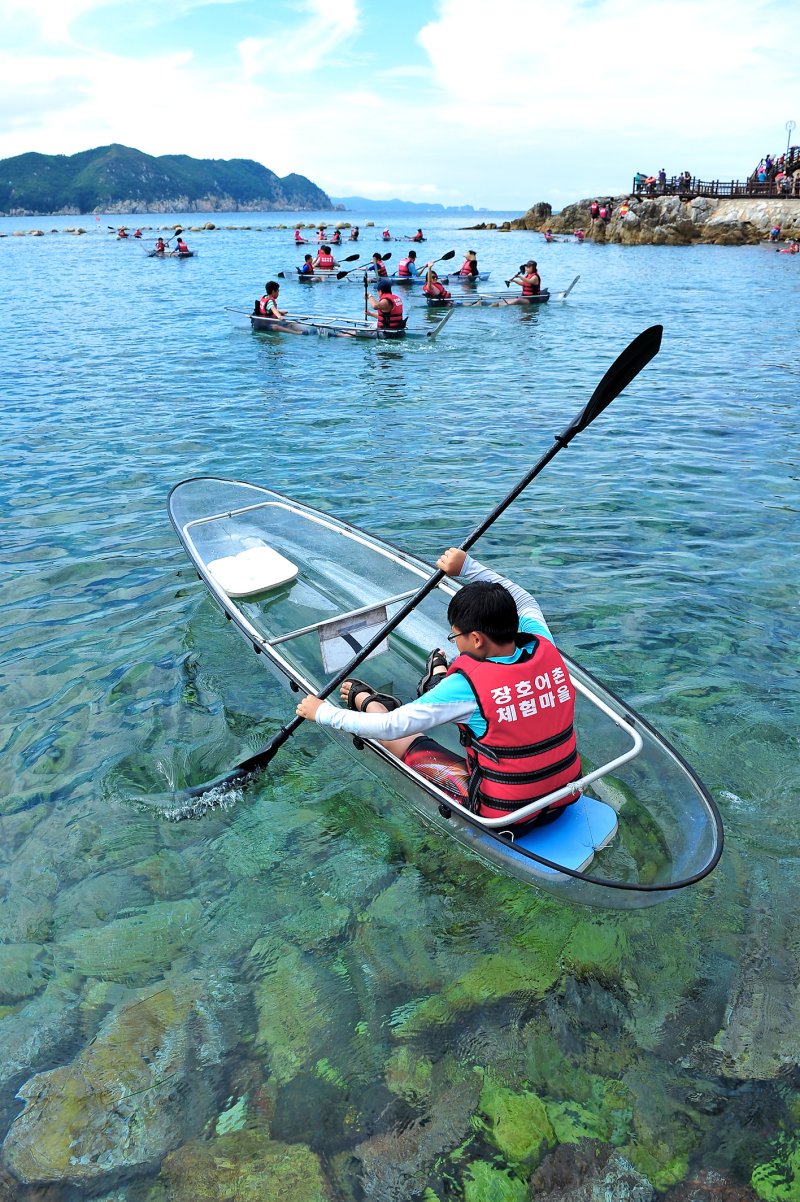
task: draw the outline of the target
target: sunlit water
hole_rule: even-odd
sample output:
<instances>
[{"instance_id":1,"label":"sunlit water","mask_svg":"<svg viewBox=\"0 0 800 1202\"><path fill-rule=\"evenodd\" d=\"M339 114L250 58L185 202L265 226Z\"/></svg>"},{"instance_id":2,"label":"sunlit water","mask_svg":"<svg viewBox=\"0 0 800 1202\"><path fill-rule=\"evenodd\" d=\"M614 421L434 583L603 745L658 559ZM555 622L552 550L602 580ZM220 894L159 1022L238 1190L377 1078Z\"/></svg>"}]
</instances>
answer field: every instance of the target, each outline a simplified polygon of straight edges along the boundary
<instances>
[{"instance_id":1,"label":"sunlit water","mask_svg":"<svg viewBox=\"0 0 800 1202\"><path fill-rule=\"evenodd\" d=\"M530 1172L595 1140L652 1186L688 1198L695 1181L733 1182L745 1197L790 1198L800 1116L797 892L798 788L798 260L767 249L547 246L537 234L461 233L451 218L428 221L425 255L475 248L495 287L532 253L552 291L582 277L568 299L539 309L459 309L437 341L382 345L252 334L244 316L267 279L299 260L276 214L216 218L220 229L186 234L198 259L157 261L88 218L86 235L0 238L0 364L5 382L0 659L3 698L0 809L0 1134L22 1198L191 1198L193 1175L281 1152L303 1185L280 1178L283 1197L525 1199ZM173 823L150 797L222 772L261 744L293 711L292 694L275 685L207 599L177 544L164 512L168 488L186 476L217 473L262 483L345 518L429 559L466 536L573 420L610 362L643 327L664 324L662 353L596 423L555 460L481 543L479 556L534 590L565 649L652 720L696 768L722 808L728 842L721 866L705 884L650 911L625 914L573 909L466 860L315 729L303 729L261 778L197 821ZM302 288L287 281L281 299L294 310L363 315L359 283ZM78 225L78 218L3 219L0 232ZM80 1101L55 1103L77 1081L90 1083ZM418 298L407 305L412 326L429 322ZM361 250L382 249L361 220ZM252 1181L240 1197L274 1197ZM21 1121L18 1088L35 1098Z\"/></svg>"}]
</instances>

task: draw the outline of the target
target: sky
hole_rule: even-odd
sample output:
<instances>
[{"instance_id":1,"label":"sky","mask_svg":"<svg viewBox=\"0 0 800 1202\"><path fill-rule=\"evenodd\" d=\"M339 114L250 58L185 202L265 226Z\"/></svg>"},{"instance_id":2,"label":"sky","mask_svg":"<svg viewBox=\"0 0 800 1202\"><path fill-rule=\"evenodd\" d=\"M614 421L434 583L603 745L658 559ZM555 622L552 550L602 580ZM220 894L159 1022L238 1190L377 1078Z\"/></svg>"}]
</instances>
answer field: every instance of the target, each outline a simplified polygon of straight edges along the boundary
<instances>
[{"instance_id":1,"label":"sky","mask_svg":"<svg viewBox=\"0 0 800 1202\"><path fill-rule=\"evenodd\" d=\"M0 0L0 159L24 153L71 154L115 141L153 155L182 153L199 158L252 158L282 176L297 171L336 197L356 195L520 211L543 199L557 207L592 195L625 193L635 172L677 174L685 170L704 179L744 178L766 153L779 154L787 147L787 120L800 120L800 3L790 0L515 0L154 0Z\"/></svg>"}]
</instances>

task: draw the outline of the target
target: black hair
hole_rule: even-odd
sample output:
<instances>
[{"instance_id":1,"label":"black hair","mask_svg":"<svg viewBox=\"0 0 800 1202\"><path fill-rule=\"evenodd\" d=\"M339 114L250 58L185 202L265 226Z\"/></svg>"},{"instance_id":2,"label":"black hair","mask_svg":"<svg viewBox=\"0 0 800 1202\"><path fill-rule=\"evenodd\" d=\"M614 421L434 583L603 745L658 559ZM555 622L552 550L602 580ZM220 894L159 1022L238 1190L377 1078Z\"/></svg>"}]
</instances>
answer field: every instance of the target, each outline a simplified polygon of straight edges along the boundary
<instances>
[{"instance_id":1,"label":"black hair","mask_svg":"<svg viewBox=\"0 0 800 1202\"><path fill-rule=\"evenodd\" d=\"M479 581L467 585L457 592L449 604L447 615L449 623L463 633L475 631L482 633L496 643L502 644L514 641L518 630L519 619L516 604L511 594L505 586L496 582L483 582Z\"/></svg>"},{"instance_id":2,"label":"black hair","mask_svg":"<svg viewBox=\"0 0 800 1202\"><path fill-rule=\"evenodd\" d=\"M273 290L278 292L280 284L276 281L268 281L265 285L265 292L268 294Z\"/></svg>"},{"instance_id":3,"label":"black hair","mask_svg":"<svg viewBox=\"0 0 800 1202\"><path fill-rule=\"evenodd\" d=\"M378 285L378 291L382 293L391 293L392 285L389 281L381 281Z\"/></svg>"},{"instance_id":4,"label":"black hair","mask_svg":"<svg viewBox=\"0 0 800 1202\"><path fill-rule=\"evenodd\" d=\"M416 250L411 249L408 253L408 257L411 258L416 258Z\"/></svg>"}]
</instances>

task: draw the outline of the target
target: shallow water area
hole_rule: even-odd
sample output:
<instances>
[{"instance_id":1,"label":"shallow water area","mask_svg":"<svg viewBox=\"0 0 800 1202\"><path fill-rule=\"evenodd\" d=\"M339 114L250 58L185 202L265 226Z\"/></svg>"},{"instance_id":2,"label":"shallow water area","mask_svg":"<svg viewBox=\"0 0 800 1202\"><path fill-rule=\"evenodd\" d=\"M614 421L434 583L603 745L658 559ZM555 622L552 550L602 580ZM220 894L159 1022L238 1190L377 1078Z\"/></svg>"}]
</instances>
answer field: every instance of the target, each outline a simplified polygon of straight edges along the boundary
<instances>
[{"instance_id":1,"label":"shallow water area","mask_svg":"<svg viewBox=\"0 0 800 1202\"><path fill-rule=\"evenodd\" d=\"M4 692L0 809L0 1197L70 1202L96 1196L128 1202L191 1198L526 1199L532 1172L543 1194L557 1164L573 1173L563 1195L592 1179L615 1196L690 1198L716 1180L745 1198L800 1198L797 837L798 266L769 247L624 248L545 242L535 233L463 232L450 217L429 219L420 258L474 248L493 292L531 254L554 295L581 275L568 299L537 308L459 309L437 340L389 345L253 334L245 317L266 281L296 263L291 213L200 218L143 216L144 242L118 241L105 218L0 219L1 369L6 385L6 469L0 482L0 681ZM427 559L464 538L570 424L615 356L642 328L663 322L663 350L628 390L551 465L480 543L478 556L535 592L563 648L642 712L694 766L722 809L728 846L713 877L651 911L624 914L574 908L501 877L432 830L317 728L301 730L262 776L192 821L171 822L170 790L220 774L260 746L294 712L293 694L273 681L205 595L166 521L166 492L181 478L208 473L254 481L331 512ZM281 281L281 301L289 310L363 316L363 282L303 286ZM197 259L148 259L156 228L181 220ZM325 214L361 225L360 251L405 251L376 239L387 220ZM13 237L13 230L81 226L87 233ZM415 293L406 302L411 325L432 321Z\"/></svg>"}]
</instances>

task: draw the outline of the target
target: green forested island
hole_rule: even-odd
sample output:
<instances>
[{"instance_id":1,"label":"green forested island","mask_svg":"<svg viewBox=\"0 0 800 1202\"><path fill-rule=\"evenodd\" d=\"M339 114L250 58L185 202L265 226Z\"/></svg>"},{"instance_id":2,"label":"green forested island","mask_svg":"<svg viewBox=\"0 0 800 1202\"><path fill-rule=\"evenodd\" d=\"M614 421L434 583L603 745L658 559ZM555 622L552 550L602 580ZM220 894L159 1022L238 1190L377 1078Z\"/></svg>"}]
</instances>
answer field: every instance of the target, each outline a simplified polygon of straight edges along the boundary
<instances>
[{"instance_id":1,"label":"green forested island","mask_svg":"<svg viewBox=\"0 0 800 1202\"><path fill-rule=\"evenodd\" d=\"M0 214L15 216L92 213L196 212L294 210L333 210L329 196L303 175L291 174L282 178L257 162L247 159L197 159L182 155L151 156L133 148L114 144L70 155L46 155L33 152L0 160Z\"/></svg>"}]
</instances>

